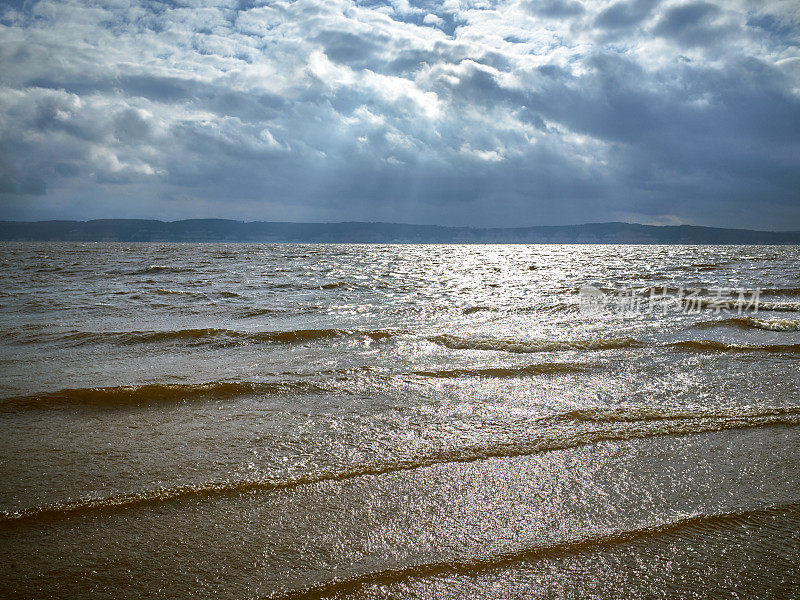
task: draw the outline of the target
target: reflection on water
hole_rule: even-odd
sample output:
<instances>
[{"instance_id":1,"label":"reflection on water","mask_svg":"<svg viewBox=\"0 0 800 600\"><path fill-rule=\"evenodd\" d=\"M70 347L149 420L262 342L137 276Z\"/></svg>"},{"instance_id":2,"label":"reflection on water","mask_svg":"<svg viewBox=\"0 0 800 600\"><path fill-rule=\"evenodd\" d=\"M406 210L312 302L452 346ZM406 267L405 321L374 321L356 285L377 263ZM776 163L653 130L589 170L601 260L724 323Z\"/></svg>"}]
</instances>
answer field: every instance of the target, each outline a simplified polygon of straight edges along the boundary
<instances>
[{"instance_id":1,"label":"reflection on water","mask_svg":"<svg viewBox=\"0 0 800 600\"><path fill-rule=\"evenodd\" d=\"M0 590L22 597L142 597L437 597L799 597L800 499L800 379L797 375L800 249L763 247L116 244L13 244L0 245L0 511L0 544L8 561L0 568ZM579 290L588 285L609 296L619 289L759 289L769 311L717 311L708 293L697 311L581 311Z\"/></svg>"}]
</instances>

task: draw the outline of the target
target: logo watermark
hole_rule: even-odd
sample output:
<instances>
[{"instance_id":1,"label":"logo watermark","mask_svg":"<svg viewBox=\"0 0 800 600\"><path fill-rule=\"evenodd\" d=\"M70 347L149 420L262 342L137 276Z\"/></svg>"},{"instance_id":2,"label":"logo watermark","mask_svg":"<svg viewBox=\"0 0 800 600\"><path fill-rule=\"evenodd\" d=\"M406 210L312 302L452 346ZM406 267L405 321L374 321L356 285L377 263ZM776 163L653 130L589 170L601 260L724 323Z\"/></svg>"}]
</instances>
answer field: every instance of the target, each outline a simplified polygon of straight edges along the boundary
<instances>
[{"instance_id":1,"label":"logo watermark","mask_svg":"<svg viewBox=\"0 0 800 600\"><path fill-rule=\"evenodd\" d=\"M615 288L609 291L593 286L583 286L578 289L580 313L585 314L596 314L601 312L624 313L657 313L680 312L686 314L698 314L704 309L711 310L713 314L734 313L740 315L744 312L758 313L761 290L749 290L740 288L714 287L706 289L700 288L687 288L655 287L640 289L629 287Z\"/></svg>"}]
</instances>

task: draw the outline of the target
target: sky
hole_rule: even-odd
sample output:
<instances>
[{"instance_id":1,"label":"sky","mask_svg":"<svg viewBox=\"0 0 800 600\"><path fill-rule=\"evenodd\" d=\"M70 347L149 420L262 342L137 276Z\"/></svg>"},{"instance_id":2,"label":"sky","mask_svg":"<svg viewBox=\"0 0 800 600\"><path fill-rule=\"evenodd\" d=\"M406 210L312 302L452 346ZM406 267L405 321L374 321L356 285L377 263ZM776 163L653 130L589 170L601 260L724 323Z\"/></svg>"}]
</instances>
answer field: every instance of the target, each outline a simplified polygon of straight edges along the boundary
<instances>
[{"instance_id":1,"label":"sky","mask_svg":"<svg viewBox=\"0 0 800 600\"><path fill-rule=\"evenodd\" d=\"M519 226L618 221L800 231L800 2L793 0L752 1L618 0L392 0L1 0L0 5L0 219L199 218L280 221L378 221L469 226Z\"/></svg>"}]
</instances>

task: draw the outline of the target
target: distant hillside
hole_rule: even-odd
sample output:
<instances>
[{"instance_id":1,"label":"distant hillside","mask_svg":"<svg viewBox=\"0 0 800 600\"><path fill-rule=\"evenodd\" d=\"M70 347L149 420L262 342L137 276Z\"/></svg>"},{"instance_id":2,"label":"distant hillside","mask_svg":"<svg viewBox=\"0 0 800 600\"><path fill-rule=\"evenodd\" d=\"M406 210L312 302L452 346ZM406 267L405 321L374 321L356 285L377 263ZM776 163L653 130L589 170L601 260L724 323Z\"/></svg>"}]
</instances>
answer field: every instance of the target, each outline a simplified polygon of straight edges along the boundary
<instances>
[{"instance_id":1,"label":"distant hillside","mask_svg":"<svg viewBox=\"0 0 800 600\"><path fill-rule=\"evenodd\" d=\"M87 221L56 221L22 222L0 221L0 241L88 241L155 242L305 242L328 243L611 243L636 244L800 244L800 232L769 232L689 226L652 226L617 222L566 226L545 226L514 228L477 228L358 222L324 223L246 222L217 219L196 219L167 222L154 220L107 219Z\"/></svg>"}]
</instances>

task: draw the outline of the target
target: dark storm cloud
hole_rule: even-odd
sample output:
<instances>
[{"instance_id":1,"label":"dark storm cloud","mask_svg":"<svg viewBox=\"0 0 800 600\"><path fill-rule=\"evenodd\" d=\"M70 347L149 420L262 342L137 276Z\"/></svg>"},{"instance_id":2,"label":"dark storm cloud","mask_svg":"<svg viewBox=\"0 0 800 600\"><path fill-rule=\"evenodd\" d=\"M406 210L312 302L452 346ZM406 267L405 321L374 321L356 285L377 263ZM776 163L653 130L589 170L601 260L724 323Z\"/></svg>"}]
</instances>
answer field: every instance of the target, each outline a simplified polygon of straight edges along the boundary
<instances>
[{"instance_id":1,"label":"dark storm cloud","mask_svg":"<svg viewBox=\"0 0 800 600\"><path fill-rule=\"evenodd\" d=\"M168 1L40 0L0 7L0 204L5 218L136 216L226 216L251 219L390 220L492 225L611 220L681 221L800 229L800 100L799 12L788 3L724 3L641 0L591 3L574 0L447 0L443 1L253 0Z\"/></svg>"}]
</instances>

